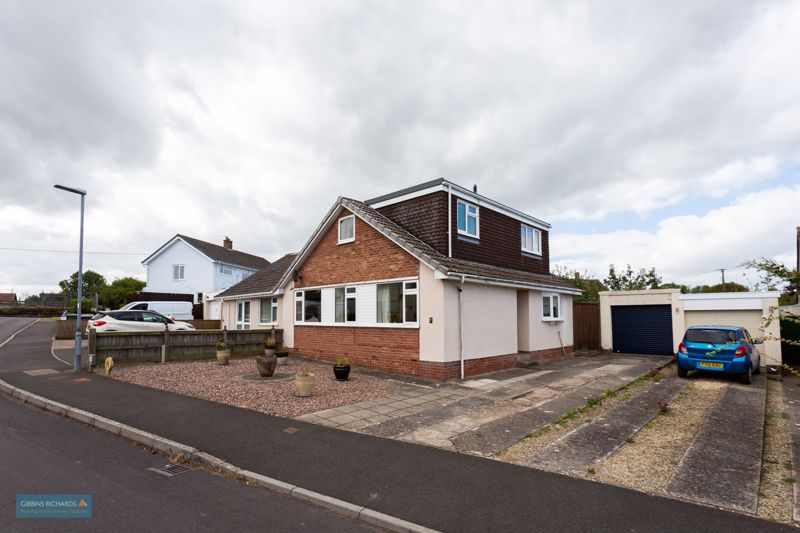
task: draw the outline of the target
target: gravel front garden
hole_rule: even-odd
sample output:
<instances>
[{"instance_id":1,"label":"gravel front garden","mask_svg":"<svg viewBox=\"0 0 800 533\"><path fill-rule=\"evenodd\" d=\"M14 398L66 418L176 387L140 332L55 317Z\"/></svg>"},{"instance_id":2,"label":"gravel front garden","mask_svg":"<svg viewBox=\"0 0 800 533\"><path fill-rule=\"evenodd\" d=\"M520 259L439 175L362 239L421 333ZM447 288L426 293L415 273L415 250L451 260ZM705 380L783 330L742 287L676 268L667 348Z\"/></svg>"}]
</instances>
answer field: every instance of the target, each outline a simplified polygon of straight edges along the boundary
<instances>
[{"instance_id":1,"label":"gravel front garden","mask_svg":"<svg viewBox=\"0 0 800 533\"><path fill-rule=\"evenodd\" d=\"M213 361L182 362L120 366L114 368L111 377L126 382L217 402L279 416L292 417L340 406L375 399L390 394L390 386L386 380L361 373L354 369L347 382L337 382L334 377L331 364L311 362L290 357L288 364L277 368L272 378L259 378L254 358L232 359L229 365L222 366ZM296 397L295 392L294 375L298 372L311 372L315 374L314 395L306 398Z\"/></svg>"}]
</instances>

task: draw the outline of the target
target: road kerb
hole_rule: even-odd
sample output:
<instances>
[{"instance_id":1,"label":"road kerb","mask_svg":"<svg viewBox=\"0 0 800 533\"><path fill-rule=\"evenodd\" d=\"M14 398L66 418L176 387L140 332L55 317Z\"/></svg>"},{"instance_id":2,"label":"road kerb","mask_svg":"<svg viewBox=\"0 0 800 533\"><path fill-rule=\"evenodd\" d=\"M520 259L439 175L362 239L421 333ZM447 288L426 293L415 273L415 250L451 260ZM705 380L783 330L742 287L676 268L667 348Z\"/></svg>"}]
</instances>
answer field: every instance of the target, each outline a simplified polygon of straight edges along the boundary
<instances>
[{"instance_id":1,"label":"road kerb","mask_svg":"<svg viewBox=\"0 0 800 533\"><path fill-rule=\"evenodd\" d=\"M242 469L217 457L194 448L86 411L57 402L13 386L0 379L0 390L9 394L14 398L82 422L113 434L122 436L132 441L164 451L171 449L187 454L188 458L215 468L242 479L252 481L260 486L318 506L324 507L345 516L400 533L437 533L435 530L332 497L328 496Z\"/></svg>"}]
</instances>

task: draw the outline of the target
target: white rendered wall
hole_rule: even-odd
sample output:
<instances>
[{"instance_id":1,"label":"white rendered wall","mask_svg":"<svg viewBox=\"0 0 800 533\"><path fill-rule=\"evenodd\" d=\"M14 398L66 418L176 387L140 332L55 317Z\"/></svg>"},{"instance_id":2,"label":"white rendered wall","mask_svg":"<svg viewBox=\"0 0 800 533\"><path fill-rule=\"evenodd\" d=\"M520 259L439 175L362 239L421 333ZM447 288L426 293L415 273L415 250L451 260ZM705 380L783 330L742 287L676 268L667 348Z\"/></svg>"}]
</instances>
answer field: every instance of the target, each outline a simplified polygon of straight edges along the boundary
<instances>
[{"instance_id":1,"label":"white rendered wall","mask_svg":"<svg viewBox=\"0 0 800 533\"><path fill-rule=\"evenodd\" d=\"M209 259L183 241L177 240L151 261L147 266L147 285L145 290L151 292L161 292L183 294L193 294L196 300L196 294L215 291L214 265ZM173 266L177 264L184 265L184 280L179 281L173 279Z\"/></svg>"},{"instance_id":2,"label":"white rendered wall","mask_svg":"<svg viewBox=\"0 0 800 533\"><path fill-rule=\"evenodd\" d=\"M518 307L520 311L519 328L519 350L532 352L557 348L572 346L574 341L573 329L572 296L560 293L560 320L550 321L543 320L542 313L542 298L544 294L553 294L540 291L520 291L518 298Z\"/></svg>"}]
</instances>

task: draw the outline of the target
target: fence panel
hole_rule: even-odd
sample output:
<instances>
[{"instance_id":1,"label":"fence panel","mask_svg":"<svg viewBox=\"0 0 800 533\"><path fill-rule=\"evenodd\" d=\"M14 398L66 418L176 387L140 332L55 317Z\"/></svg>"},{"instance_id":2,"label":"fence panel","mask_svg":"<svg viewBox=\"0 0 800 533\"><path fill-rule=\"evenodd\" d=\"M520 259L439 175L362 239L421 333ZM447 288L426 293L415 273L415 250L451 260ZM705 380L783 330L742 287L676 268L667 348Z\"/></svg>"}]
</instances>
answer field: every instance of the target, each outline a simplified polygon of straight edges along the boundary
<instances>
[{"instance_id":1,"label":"fence panel","mask_svg":"<svg viewBox=\"0 0 800 533\"><path fill-rule=\"evenodd\" d=\"M76 320L72 319L60 320L56 322L57 326L55 336L58 339L73 339L75 335ZM81 319L81 330L82 334L85 334L86 328L88 321L87 319Z\"/></svg>"},{"instance_id":2,"label":"fence panel","mask_svg":"<svg viewBox=\"0 0 800 533\"><path fill-rule=\"evenodd\" d=\"M594 302L577 302L573 304L573 324L574 350L600 350L600 313L599 304Z\"/></svg>"},{"instance_id":3,"label":"fence panel","mask_svg":"<svg viewBox=\"0 0 800 533\"><path fill-rule=\"evenodd\" d=\"M161 332L137 332L125 333L117 332L93 334L90 337L89 353L96 355L95 359L99 365L108 356L120 363L149 362L161 362L162 346L165 346L165 361L212 359L216 356L216 345L224 336L233 356L250 356L262 354L265 340L274 334L280 343L284 334L281 329L243 330L220 330L204 330Z\"/></svg>"},{"instance_id":4,"label":"fence panel","mask_svg":"<svg viewBox=\"0 0 800 533\"><path fill-rule=\"evenodd\" d=\"M194 326L198 330L218 330L222 329L221 320L202 320L197 319L193 320L180 320L181 322L185 322Z\"/></svg>"}]
</instances>

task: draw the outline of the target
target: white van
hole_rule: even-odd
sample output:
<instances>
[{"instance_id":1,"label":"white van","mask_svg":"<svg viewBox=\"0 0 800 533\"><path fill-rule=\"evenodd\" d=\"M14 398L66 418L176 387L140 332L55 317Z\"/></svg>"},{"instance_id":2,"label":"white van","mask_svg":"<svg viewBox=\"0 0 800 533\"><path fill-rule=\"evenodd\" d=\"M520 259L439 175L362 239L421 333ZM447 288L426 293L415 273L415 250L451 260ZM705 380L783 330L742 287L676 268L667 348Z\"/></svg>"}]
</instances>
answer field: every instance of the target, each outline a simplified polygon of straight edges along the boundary
<instances>
[{"instance_id":1,"label":"white van","mask_svg":"<svg viewBox=\"0 0 800 533\"><path fill-rule=\"evenodd\" d=\"M192 309L194 303L185 301L152 301L142 302L136 301L127 304L119 309L122 310L148 310L155 311L161 314L177 320L193 320Z\"/></svg>"}]
</instances>

